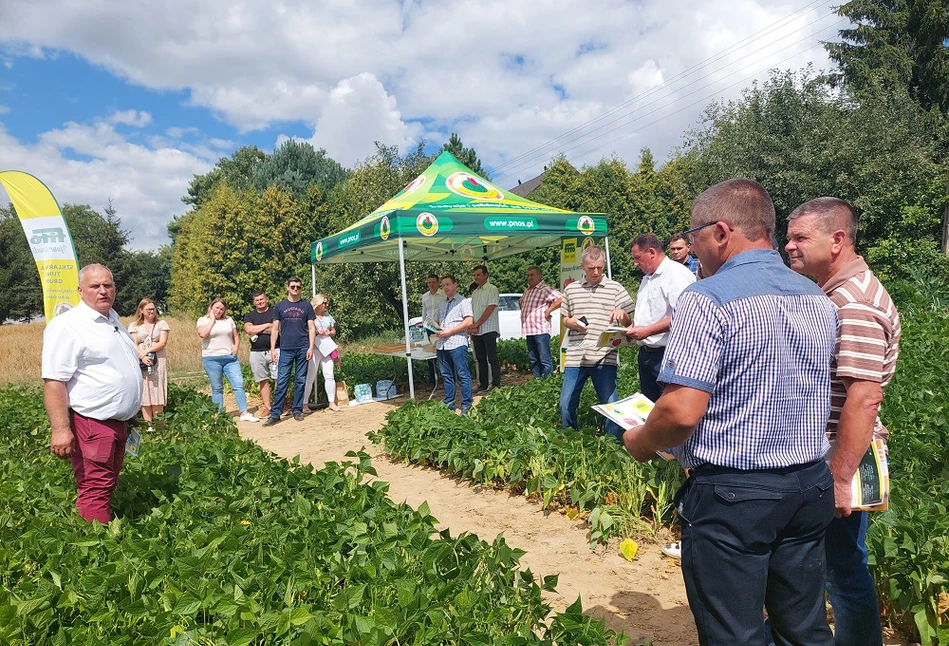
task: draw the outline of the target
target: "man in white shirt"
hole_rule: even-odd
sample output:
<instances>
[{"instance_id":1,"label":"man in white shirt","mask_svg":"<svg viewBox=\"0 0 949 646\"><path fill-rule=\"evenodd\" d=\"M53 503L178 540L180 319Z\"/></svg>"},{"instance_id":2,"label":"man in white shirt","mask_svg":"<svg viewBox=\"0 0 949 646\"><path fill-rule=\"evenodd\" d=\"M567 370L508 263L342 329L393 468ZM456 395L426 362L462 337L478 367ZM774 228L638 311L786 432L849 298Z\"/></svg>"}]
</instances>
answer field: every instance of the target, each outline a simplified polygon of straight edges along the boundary
<instances>
[{"instance_id":1,"label":"man in white shirt","mask_svg":"<svg viewBox=\"0 0 949 646\"><path fill-rule=\"evenodd\" d=\"M441 290L439 276L432 274L427 277L427 284L428 290L422 296L422 318L423 322L430 319L434 320L440 306L445 300L445 293ZM436 379L435 369L436 359L432 359L427 362L428 366L428 378L430 383L434 384Z\"/></svg>"},{"instance_id":2,"label":"man in white shirt","mask_svg":"<svg viewBox=\"0 0 949 646\"><path fill-rule=\"evenodd\" d=\"M497 343L500 331L498 310L499 300L499 290L488 282L488 271L485 265L479 265L473 272L474 281L477 285L471 296L472 311L474 322L470 332L473 338L475 356L477 361L479 382L478 392L489 391L488 365L491 370L491 381L494 388L501 387L500 368L497 350Z\"/></svg>"},{"instance_id":3,"label":"man in white shirt","mask_svg":"<svg viewBox=\"0 0 949 646\"><path fill-rule=\"evenodd\" d=\"M112 520L110 501L124 460L128 421L135 416L141 405L143 382L136 346L112 308L117 292L110 269L94 263L82 268L79 274L80 303L74 308L52 319L45 329L42 357L42 376L44 380L44 402L51 426L51 451L62 459L70 458L78 489L76 506L83 519L107 523Z\"/></svg>"},{"instance_id":4,"label":"man in white shirt","mask_svg":"<svg viewBox=\"0 0 949 646\"><path fill-rule=\"evenodd\" d=\"M672 316L679 297L684 289L695 282L695 275L683 264L670 260L664 253L662 243L654 233L638 235L632 242L631 251L635 265L645 274L637 294L633 323L627 330L626 334L637 341L639 346L638 363L641 391L646 397L655 402L662 393L662 387L657 381L668 339Z\"/></svg>"}]
</instances>

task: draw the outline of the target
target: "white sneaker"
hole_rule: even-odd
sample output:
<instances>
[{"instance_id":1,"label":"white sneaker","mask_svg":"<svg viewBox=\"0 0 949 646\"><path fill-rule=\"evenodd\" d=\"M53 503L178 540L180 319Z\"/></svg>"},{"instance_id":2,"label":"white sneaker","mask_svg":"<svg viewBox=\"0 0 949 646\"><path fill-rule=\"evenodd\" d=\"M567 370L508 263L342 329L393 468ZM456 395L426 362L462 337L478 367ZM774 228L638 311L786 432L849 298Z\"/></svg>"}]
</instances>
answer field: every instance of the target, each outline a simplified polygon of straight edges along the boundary
<instances>
[{"instance_id":1,"label":"white sneaker","mask_svg":"<svg viewBox=\"0 0 949 646\"><path fill-rule=\"evenodd\" d=\"M148 426L146 430L147 433L152 433L154 432L154 428L152 426Z\"/></svg>"},{"instance_id":2,"label":"white sneaker","mask_svg":"<svg viewBox=\"0 0 949 646\"><path fill-rule=\"evenodd\" d=\"M249 412L245 412L240 415L240 421L247 422L258 422L260 419Z\"/></svg>"},{"instance_id":3,"label":"white sneaker","mask_svg":"<svg viewBox=\"0 0 949 646\"><path fill-rule=\"evenodd\" d=\"M675 542L664 545L661 550L663 554L672 558L677 559L681 559L681 542Z\"/></svg>"}]
</instances>

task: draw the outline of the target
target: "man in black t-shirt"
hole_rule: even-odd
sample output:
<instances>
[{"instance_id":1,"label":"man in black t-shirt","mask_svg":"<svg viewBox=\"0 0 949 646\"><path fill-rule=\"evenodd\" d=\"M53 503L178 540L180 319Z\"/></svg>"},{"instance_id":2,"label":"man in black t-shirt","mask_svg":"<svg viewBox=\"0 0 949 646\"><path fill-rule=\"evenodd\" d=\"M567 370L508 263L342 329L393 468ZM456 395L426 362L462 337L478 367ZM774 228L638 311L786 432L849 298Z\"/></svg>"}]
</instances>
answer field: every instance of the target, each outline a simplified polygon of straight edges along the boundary
<instances>
[{"instance_id":1,"label":"man in black t-shirt","mask_svg":"<svg viewBox=\"0 0 949 646\"><path fill-rule=\"evenodd\" d=\"M294 381L295 387L292 408L294 419L302 422L307 367L312 355L316 332L315 325L315 313L311 304L301 298L302 281L294 275L287 282L288 298L281 301L275 306L270 340L271 360L278 362L278 372L276 390L269 419L262 425L269 426L279 423L289 385L291 368L294 372ZM276 351L279 340L279 353Z\"/></svg>"},{"instance_id":2,"label":"man in black t-shirt","mask_svg":"<svg viewBox=\"0 0 949 646\"><path fill-rule=\"evenodd\" d=\"M270 308L268 298L263 291L258 291L253 294L254 310L244 316L244 331L251 339L250 354L250 364L253 376L259 386L261 399L263 404L263 416L270 416L271 408L271 393L270 380L272 376L270 367L272 363L270 354L271 348L271 338L274 310Z\"/></svg>"}]
</instances>

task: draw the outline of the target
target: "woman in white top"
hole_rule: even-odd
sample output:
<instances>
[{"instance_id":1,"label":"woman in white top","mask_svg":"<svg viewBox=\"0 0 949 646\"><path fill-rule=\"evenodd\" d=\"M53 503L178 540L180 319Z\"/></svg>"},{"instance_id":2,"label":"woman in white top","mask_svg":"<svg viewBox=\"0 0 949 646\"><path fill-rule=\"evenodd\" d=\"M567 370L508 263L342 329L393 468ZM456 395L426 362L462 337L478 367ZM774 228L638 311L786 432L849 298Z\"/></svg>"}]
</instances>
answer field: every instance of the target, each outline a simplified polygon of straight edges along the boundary
<instances>
[{"instance_id":1,"label":"woman in white top","mask_svg":"<svg viewBox=\"0 0 949 646\"><path fill-rule=\"evenodd\" d=\"M237 356L239 345L239 336L234 320L226 316L226 304L219 298L212 301L205 316L198 319L196 326L198 335L202 340L202 361L211 385L211 396L213 401L218 404L220 410L224 410L223 397L223 378L226 376L233 390L240 413L240 421L255 422L260 420L247 411L247 403L241 369Z\"/></svg>"},{"instance_id":2,"label":"woman in white top","mask_svg":"<svg viewBox=\"0 0 949 646\"><path fill-rule=\"evenodd\" d=\"M336 384L335 380L332 354L338 347L333 339L336 335L334 318L327 314L328 300L324 294L317 294L311 302L316 315L314 322L316 329L316 334L312 357L308 365L306 384L304 395L304 402L308 403L317 378L317 366L321 368L324 379L329 408L334 411L340 411L336 401Z\"/></svg>"}]
</instances>

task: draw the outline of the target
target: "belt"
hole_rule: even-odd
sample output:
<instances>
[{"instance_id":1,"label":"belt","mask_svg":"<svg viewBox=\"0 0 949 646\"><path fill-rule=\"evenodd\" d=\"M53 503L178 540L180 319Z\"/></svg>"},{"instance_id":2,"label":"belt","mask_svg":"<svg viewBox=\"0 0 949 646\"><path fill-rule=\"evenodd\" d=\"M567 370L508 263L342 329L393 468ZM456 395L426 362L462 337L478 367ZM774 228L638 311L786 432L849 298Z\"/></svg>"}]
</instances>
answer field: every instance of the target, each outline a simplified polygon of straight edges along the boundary
<instances>
[{"instance_id":1,"label":"belt","mask_svg":"<svg viewBox=\"0 0 949 646\"><path fill-rule=\"evenodd\" d=\"M660 346L655 348L647 346L641 346L639 350L649 353L660 353L665 351L666 346Z\"/></svg>"}]
</instances>

